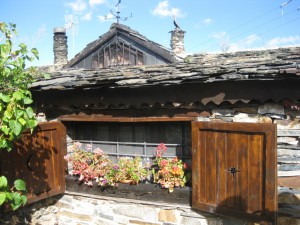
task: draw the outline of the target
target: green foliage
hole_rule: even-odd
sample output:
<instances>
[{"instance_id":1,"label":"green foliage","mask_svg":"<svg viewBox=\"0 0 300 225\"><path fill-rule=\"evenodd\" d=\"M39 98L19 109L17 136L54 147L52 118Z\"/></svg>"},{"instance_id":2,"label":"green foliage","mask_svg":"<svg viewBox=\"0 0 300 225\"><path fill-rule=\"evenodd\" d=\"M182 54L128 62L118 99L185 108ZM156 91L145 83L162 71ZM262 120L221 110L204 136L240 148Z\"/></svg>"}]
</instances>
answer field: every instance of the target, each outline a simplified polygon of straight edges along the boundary
<instances>
[{"instance_id":1,"label":"green foliage","mask_svg":"<svg viewBox=\"0 0 300 225\"><path fill-rule=\"evenodd\" d=\"M13 23L8 26L5 22L0 22L0 30L3 35L0 39L0 107L0 149L6 149L10 151L13 146L13 142L20 137L22 131L28 128L32 130L37 125L32 108L30 106L32 99L31 92L28 90L29 86L33 81L36 74L37 76L37 70L32 67L25 69L26 61L33 61L36 57L38 60L38 51L34 48L29 52L26 45L22 43L18 45L19 49L14 49L12 39L14 35L17 35L16 27Z\"/></svg>"},{"instance_id":2,"label":"green foliage","mask_svg":"<svg viewBox=\"0 0 300 225\"><path fill-rule=\"evenodd\" d=\"M18 208L22 205L25 205L27 201L26 195L26 191L25 182L19 179L14 182L14 186L13 187L9 189L8 183L6 177L2 176L0 178L0 205L1 205L6 202L8 202L11 206L13 210L17 209Z\"/></svg>"},{"instance_id":3,"label":"green foliage","mask_svg":"<svg viewBox=\"0 0 300 225\"><path fill-rule=\"evenodd\" d=\"M32 131L37 124L33 110L30 106L32 102L32 96L29 90L30 84L34 81L34 77L37 75L37 71L34 67L26 68L26 62L38 59L38 51L34 48L29 51L24 43L19 44L16 50L13 44L13 38L17 36L16 25L12 24L7 25L6 23L0 21L0 149L9 151L12 150L14 142L19 139L21 134L24 130L29 129ZM24 181L19 179L14 182L14 186L9 190L7 180L3 175L0 179L0 205L6 202L10 203L13 210L25 204L27 200L25 195L26 189Z\"/></svg>"}]
</instances>

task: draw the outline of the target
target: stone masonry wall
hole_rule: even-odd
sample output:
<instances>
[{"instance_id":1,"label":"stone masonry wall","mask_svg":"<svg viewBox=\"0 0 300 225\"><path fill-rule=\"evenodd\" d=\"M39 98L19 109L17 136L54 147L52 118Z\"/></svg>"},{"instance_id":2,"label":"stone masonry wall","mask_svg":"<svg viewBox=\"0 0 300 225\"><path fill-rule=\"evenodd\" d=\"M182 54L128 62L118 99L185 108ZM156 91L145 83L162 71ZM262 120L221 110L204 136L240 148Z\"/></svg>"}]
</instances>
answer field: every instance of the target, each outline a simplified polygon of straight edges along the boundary
<instances>
[{"instance_id":1,"label":"stone masonry wall","mask_svg":"<svg viewBox=\"0 0 300 225\"><path fill-rule=\"evenodd\" d=\"M5 224L14 225L21 224L44 225L114 225L121 224L144 225L255 225L252 223L240 220L221 217L206 213L192 210L190 206L176 205L164 205L153 202L145 202L131 201L126 199L106 198L100 198L96 196L84 195L79 195L75 193L66 193L66 194L46 199L18 210L12 213L8 213L1 215L0 224ZM299 219L281 215L278 219L278 225L300 225ZM300 195L290 198L283 197L278 200L281 204L300 200Z\"/></svg>"},{"instance_id":2,"label":"stone masonry wall","mask_svg":"<svg viewBox=\"0 0 300 225\"><path fill-rule=\"evenodd\" d=\"M145 202L127 199L117 198L111 198L85 194L73 193L68 193L41 201L20 209L13 213L1 215L1 219L0 224L57 224L61 225L68 224L72 224L88 225L95 224L129 224L172 225L178 224L221 225L234 225L251 224L244 221L224 218L200 212L193 211L189 205L160 205L154 202ZM278 198L279 208L279 212L278 225L283 225L287 224L296 225L300 225L300 191L299 187L300 169L300 114L299 107L286 101L284 104L274 103L267 103L259 105L249 105L246 107L214 107L202 112L198 117L199 121L245 122L260 123L277 123L278 147L278 178L290 177L294 177L295 181L288 186L279 184L279 194ZM68 139L73 135L69 132Z\"/></svg>"}]
</instances>

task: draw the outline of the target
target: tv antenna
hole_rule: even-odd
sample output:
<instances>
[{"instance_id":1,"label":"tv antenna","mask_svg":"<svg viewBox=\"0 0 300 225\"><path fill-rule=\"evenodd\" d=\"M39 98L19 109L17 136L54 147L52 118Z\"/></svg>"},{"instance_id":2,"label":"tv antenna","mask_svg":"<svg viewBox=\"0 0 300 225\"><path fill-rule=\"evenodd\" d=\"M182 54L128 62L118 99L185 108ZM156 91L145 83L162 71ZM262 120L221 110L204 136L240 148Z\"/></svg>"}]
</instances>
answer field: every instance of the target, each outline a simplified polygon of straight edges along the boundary
<instances>
[{"instance_id":1,"label":"tv antenna","mask_svg":"<svg viewBox=\"0 0 300 225\"><path fill-rule=\"evenodd\" d=\"M74 36L78 34L78 27L79 23L78 21L78 17L75 16L71 14L67 15L65 15L65 20L66 22L65 27L67 31L70 31L71 29L72 41L72 54L74 55L75 44L74 37Z\"/></svg>"},{"instance_id":2,"label":"tv antenna","mask_svg":"<svg viewBox=\"0 0 300 225\"><path fill-rule=\"evenodd\" d=\"M119 23L120 20L125 21L127 21L128 17L121 17L120 14L120 8L121 0L118 0L118 3L114 6L118 9L117 10L115 14L112 10L110 10L110 14L115 18L111 18L107 15L103 17L106 19L117 19L117 23ZM132 13L131 12L130 18L132 17Z\"/></svg>"}]
</instances>

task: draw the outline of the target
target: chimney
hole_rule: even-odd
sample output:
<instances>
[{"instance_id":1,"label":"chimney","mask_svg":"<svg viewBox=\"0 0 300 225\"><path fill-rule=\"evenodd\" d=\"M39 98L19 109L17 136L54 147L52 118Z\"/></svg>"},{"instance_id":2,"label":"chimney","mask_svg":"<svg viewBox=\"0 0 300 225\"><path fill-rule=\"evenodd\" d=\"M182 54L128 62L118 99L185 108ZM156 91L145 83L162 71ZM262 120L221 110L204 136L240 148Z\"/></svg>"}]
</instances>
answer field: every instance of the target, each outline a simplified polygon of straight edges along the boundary
<instances>
[{"instance_id":1,"label":"chimney","mask_svg":"<svg viewBox=\"0 0 300 225\"><path fill-rule=\"evenodd\" d=\"M66 64L68 61L68 49L67 42L66 29L64 28L54 28L54 34L53 38L54 42L53 44L54 58L54 64Z\"/></svg>"},{"instance_id":2,"label":"chimney","mask_svg":"<svg viewBox=\"0 0 300 225\"><path fill-rule=\"evenodd\" d=\"M178 27L177 26L174 30L170 31L171 35L171 38L170 45L172 49L173 53L181 57L184 57L185 55L184 41L184 37L185 31L182 30Z\"/></svg>"}]
</instances>

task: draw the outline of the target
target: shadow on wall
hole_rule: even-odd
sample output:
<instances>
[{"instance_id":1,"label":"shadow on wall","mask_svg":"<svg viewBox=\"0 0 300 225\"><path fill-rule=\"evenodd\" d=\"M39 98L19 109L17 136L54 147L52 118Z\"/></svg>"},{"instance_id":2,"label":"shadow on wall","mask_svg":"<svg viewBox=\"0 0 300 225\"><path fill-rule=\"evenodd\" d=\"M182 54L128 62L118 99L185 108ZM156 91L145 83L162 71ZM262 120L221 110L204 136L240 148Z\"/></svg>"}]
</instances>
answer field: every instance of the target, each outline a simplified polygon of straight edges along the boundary
<instances>
[{"instance_id":1,"label":"shadow on wall","mask_svg":"<svg viewBox=\"0 0 300 225\"><path fill-rule=\"evenodd\" d=\"M39 125L34 131L32 135L29 131L22 134L22 139L16 142L13 150L9 152L3 151L0 152L0 157L1 167L0 165L1 174L7 177L11 187L15 179L22 179L25 181L27 190L28 203L34 202L40 198L40 196L51 190L53 184L57 178L51 169L55 164L57 160L57 155L58 151L56 147L53 143L51 131L44 130L43 131Z\"/></svg>"},{"instance_id":2,"label":"shadow on wall","mask_svg":"<svg viewBox=\"0 0 300 225\"><path fill-rule=\"evenodd\" d=\"M288 225L299 224L300 220L300 190L299 195L291 192L283 192L278 195L278 208L279 208L278 212L274 211L263 210L257 210L249 208L246 200L239 196L230 197L226 199L220 203L215 208L211 209L211 213L216 214L222 216L223 225L251 225L255 224L270 225Z\"/></svg>"}]
</instances>

